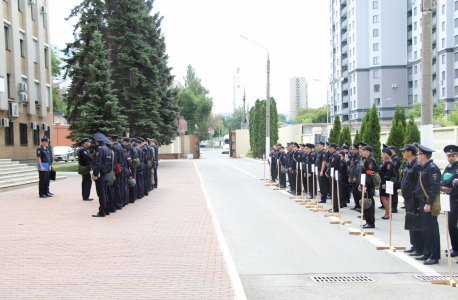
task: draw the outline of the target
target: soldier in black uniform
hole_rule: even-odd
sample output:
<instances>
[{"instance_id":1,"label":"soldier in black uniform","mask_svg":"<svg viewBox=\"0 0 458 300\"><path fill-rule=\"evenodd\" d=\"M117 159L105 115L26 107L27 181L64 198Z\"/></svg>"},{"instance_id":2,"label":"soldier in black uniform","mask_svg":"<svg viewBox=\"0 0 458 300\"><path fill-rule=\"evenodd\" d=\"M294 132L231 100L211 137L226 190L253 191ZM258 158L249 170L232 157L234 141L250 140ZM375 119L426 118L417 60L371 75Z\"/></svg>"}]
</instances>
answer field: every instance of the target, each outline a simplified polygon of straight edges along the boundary
<instances>
[{"instance_id":1,"label":"soldier in black uniform","mask_svg":"<svg viewBox=\"0 0 458 300\"><path fill-rule=\"evenodd\" d=\"M154 158L156 163L154 169L154 183L153 188L157 188L158 187L158 183L157 170L159 164L158 163L158 159L159 149L157 145L156 146L156 141L153 139L152 138L153 147L155 151L154 152Z\"/></svg>"},{"instance_id":2,"label":"soldier in black uniform","mask_svg":"<svg viewBox=\"0 0 458 300\"><path fill-rule=\"evenodd\" d=\"M325 169L326 171L328 166L329 166L331 158L331 154L329 151L329 143L327 142L325 143L326 159L326 169ZM332 187L332 181L331 177L329 177L326 182L327 184L327 189L328 193L326 198L329 199L331 199Z\"/></svg>"},{"instance_id":3,"label":"soldier in black uniform","mask_svg":"<svg viewBox=\"0 0 458 300\"><path fill-rule=\"evenodd\" d=\"M284 166L286 167L287 165L287 155L284 150L284 148L285 147L281 146L278 148L280 149L279 156L279 187L282 188L286 188L286 174L281 172L281 167Z\"/></svg>"},{"instance_id":4,"label":"soldier in black uniform","mask_svg":"<svg viewBox=\"0 0 458 300\"><path fill-rule=\"evenodd\" d=\"M150 156L149 150L147 146L147 141L145 136L139 138L142 140L142 144L141 148L143 152L143 161L144 165L143 176L143 192L144 196L148 196L149 191L148 190L148 167L147 169L148 162L151 157Z\"/></svg>"},{"instance_id":5,"label":"soldier in black uniform","mask_svg":"<svg viewBox=\"0 0 458 300\"><path fill-rule=\"evenodd\" d=\"M301 195L302 188L300 174L301 176L301 170L302 154L297 143L293 142L292 144L292 148L293 152L291 166L292 175L292 179L291 183L293 184L292 189L292 194L295 195Z\"/></svg>"},{"instance_id":6,"label":"soldier in black uniform","mask_svg":"<svg viewBox=\"0 0 458 300\"><path fill-rule=\"evenodd\" d=\"M114 183L110 185L107 184L107 211L112 213L116 212L117 209L120 210L122 209L122 205L121 207L117 207L116 200L115 188ZM107 147L108 151L111 155L112 156L113 170L115 170L117 164L117 160L116 156L111 148L112 148L112 144L110 140L109 139L105 139L105 146Z\"/></svg>"},{"instance_id":7,"label":"soldier in black uniform","mask_svg":"<svg viewBox=\"0 0 458 300\"><path fill-rule=\"evenodd\" d=\"M143 142L141 139L135 139L137 144L135 148L136 148L139 160L140 160L140 166L138 166L137 171L136 187L137 189L137 199L142 199L144 196L144 178L143 174L146 167L144 163L145 158L144 157L144 153L142 148Z\"/></svg>"},{"instance_id":8,"label":"soldier in black uniform","mask_svg":"<svg viewBox=\"0 0 458 300\"><path fill-rule=\"evenodd\" d=\"M347 194L348 190L348 170L346 158L348 153L344 151L340 151L341 164L341 168L339 184L340 202L340 208L347 207L347 202L349 202L350 193Z\"/></svg>"},{"instance_id":9,"label":"soldier in black uniform","mask_svg":"<svg viewBox=\"0 0 458 300\"><path fill-rule=\"evenodd\" d=\"M318 190L317 184L319 183L314 183L314 172L313 168L316 168L317 158L317 154L315 150L315 145L313 144L308 143L307 146L307 151L309 154L308 175L308 179L309 191L310 197L313 197L317 195L317 188Z\"/></svg>"},{"instance_id":10,"label":"soldier in black uniform","mask_svg":"<svg viewBox=\"0 0 458 300\"><path fill-rule=\"evenodd\" d=\"M458 230L457 226L458 218L458 189L453 188L453 181L458 178L458 164L457 160L458 148L456 145L449 145L444 148L444 152L446 155L447 160L449 164L445 169L442 177L442 181L440 182L441 188L446 194L450 195L450 210L448 214L448 219L449 233L452 247L450 255L453 257L458 256ZM444 179L444 176L447 174L448 179Z\"/></svg>"},{"instance_id":11,"label":"soldier in black uniform","mask_svg":"<svg viewBox=\"0 0 458 300\"><path fill-rule=\"evenodd\" d=\"M359 143L354 143L351 148L352 154L348 174L348 181L351 186L351 192L352 192L355 205L351 210L360 211L361 207L359 203L361 199L361 192L358 190L359 186L360 164L359 166L360 159L359 148Z\"/></svg>"},{"instance_id":12,"label":"soldier in black uniform","mask_svg":"<svg viewBox=\"0 0 458 300\"><path fill-rule=\"evenodd\" d=\"M301 175L302 179L301 177L302 182L303 190L302 192L307 193L308 180L307 176L307 172L309 161L309 156L307 152L307 145L305 144L300 144L301 150L301 160L302 158L301 169L302 170Z\"/></svg>"},{"instance_id":13,"label":"soldier in black uniform","mask_svg":"<svg viewBox=\"0 0 458 300\"><path fill-rule=\"evenodd\" d=\"M292 172L291 165L293 160L292 158L293 152L292 147L292 143L287 143L287 167L288 171L287 176L288 174L288 180L290 188L287 192L291 193L293 192L292 185Z\"/></svg>"},{"instance_id":14,"label":"soldier in black uniform","mask_svg":"<svg viewBox=\"0 0 458 300\"><path fill-rule=\"evenodd\" d=\"M317 155L316 165L318 169L318 173L317 175L318 177L320 193L321 197L319 203L326 203L327 195L328 192L327 179L324 173L326 170L326 161L327 153L324 149L325 142L319 141L317 145L318 151L319 151Z\"/></svg>"},{"instance_id":15,"label":"soldier in black uniform","mask_svg":"<svg viewBox=\"0 0 458 300\"><path fill-rule=\"evenodd\" d=\"M421 166L418 162L417 155L417 149L412 145L408 144L401 150L405 161L403 171L403 177L401 183L401 192L404 199L406 214L411 213L419 213L420 203L419 199L415 195L415 188ZM415 231L409 230L411 249L405 251L411 256L422 256L424 247L423 231Z\"/></svg>"},{"instance_id":16,"label":"soldier in black uniform","mask_svg":"<svg viewBox=\"0 0 458 300\"><path fill-rule=\"evenodd\" d=\"M116 207L119 208L124 206L123 195L123 183L122 168L124 167L122 159L122 148L120 144L118 142L118 136L116 135L112 135L111 137L111 141L112 145L111 149L114 153L114 159L116 163L115 165L115 175L116 179L114 184L115 198ZM116 171L117 169L118 171L117 173Z\"/></svg>"},{"instance_id":17,"label":"soldier in black uniform","mask_svg":"<svg viewBox=\"0 0 458 300\"><path fill-rule=\"evenodd\" d=\"M362 173L366 174L365 189L366 190L362 191L362 186L358 187L361 192L367 192L367 199L371 199L372 205L368 208L364 208L364 216L366 223L362 228L375 228L375 203L373 197L375 192L375 188L373 184L373 176L378 170L373 153L373 148L369 145L367 145L362 148L362 154L366 159L364 160Z\"/></svg>"},{"instance_id":18,"label":"soldier in black uniform","mask_svg":"<svg viewBox=\"0 0 458 300\"><path fill-rule=\"evenodd\" d=\"M439 264L440 255L440 237L437 216L433 216L431 212L431 207L437 196L440 192L440 186L441 174L440 170L431 158L434 151L424 146L419 144L418 161L423 164L420 168L415 190L415 194L420 200L420 210L422 219L424 242L423 256L415 258L418 260L423 261L425 265Z\"/></svg>"},{"instance_id":19,"label":"soldier in black uniform","mask_svg":"<svg viewBox=\"0 0 458 300\"><path fill-rule=\"evenodd\" d=\"M96 133L93 138L96 141L97 147L95 150L93 165L93 179L95 182L97 194L99 198L99 209L98 213L91 216L96 217L104 217L109 214L107 204L107 182L109 178L109 172L111 171L112 161L112 155L111 151L109 151L104 142L107 138L101 133Z\"/></svg>"},{"instance_id":20,"label":"soldier in black uniform","mask_svg":"<svg viewBox=\"0 0 458 300\"><path fill-rule=\"evenodd\" d=\"M329 153L330 161L326 171L326 176L328 179L331 178L331 182L334 186L333 201L333 208L334 212L339 212L340 209L338 204L338 200L337 196L339 192L339 190L337 187L337 180L339 180L339 178L335 178L332 181L332 177L336 177L335 176L335 171L338 171L340 177L341 169L340 171L341 165L341 161L340 154L336 151L337 145L336 143L331 143L329 146ZM334 172L334 174L331 174L331 172ZM332 190L331 191L331 196L332 194Z\"/></svg>"},{"instance_id":21,"label":"soldier in black uniform","mask_svg":"<svg viewBox=\"0 0 458 300\"><path fill-rule=\"evenodd\" d=\"M122 160L123 166L121 170L121 172L123 180L123 196L122 198L124 206L129 204L129 193L128 180L130 176L130 167L129 169L130 158L127 153L127 146L123 143L122 142L121 146L123 150L122 153Z\"/></svg>"},{"instance_id":22,"label":"soldier in black uniform","mask_svg":"<svg viewBox=\"0 0 458 300\"><path fill-rule=\"evenodd\" d=\"M388 148L391 152L391 161L393 162L395 174L396 181L394 185L394 193L392 196L392 213L396 213L399 211L397 210L398 204L398 197L397 190L399 187L398 180L399 182L399 169L401 165L401 161L399 156L397 155L395 146L389 146Z\"/></svg>"},{"instance_id":23,"label":"soldier in black uniform","mask_svg":"<svg viewBox=\"0 0 458 300\"><path fill-rule=\"evenodd\" d=\"M136 168L133 167L133 160L135 156L136 158L136 148L135 150L136 144L136 139L132 139L126 138L124 140L128 139L130 141L130 145L127 148L127 152L129 156L130 154L131 159L131 163L130 166L129 164L131 177L134 179L137 179L136 174ZM136 185L132 187L129 187L129 203L134 203L137 198L137 189Z\"/></svg>"},{"instance_id":24,"label":"soldier in black uniform","mask_svg":"<svg viewBox=\"0 0 458 300\"><path fill-rule=\"evenodd\" d=\"M92 177L90 171L91 166L92 168L92 163L93 159L90 155L88 148L90 147L91 141L89 138L83 138L82 141L82 146L80 147L78 157L79 161L79 165L88 167L88 172L86 175L82 175L82 196L84 201L90 201L94 200L90 197L90 195L92 184Z\"/></svg>"},{"instance_id":25,"label":"soldier in black uniform","mask_svg":"<svg viewBox=\"0 0 458 300\"><path fill-rule=\"evenodd\" d=\"M48 148L49 141L47 137L43 137L41 140L41 146L37 148L37 159L39 170L39 197L42 198L52 197L52 194L48 193L48 189L50 178L49 180L49 175L50 167L53 158Z\"/></svg>"},{"instance_id":26,"label":"soldier in black uniform","mask_svg":"<svg viewBox=\"0 0 458 300\"><path fill-rule=\"evenodd\" d=\"M275 150L272 146L272 148L270 148L269 159L269 163L271 180L270 181L271 183L275 183L276 179L277 171L277 166L276 159Z\"/></svg>"}]
</instances>

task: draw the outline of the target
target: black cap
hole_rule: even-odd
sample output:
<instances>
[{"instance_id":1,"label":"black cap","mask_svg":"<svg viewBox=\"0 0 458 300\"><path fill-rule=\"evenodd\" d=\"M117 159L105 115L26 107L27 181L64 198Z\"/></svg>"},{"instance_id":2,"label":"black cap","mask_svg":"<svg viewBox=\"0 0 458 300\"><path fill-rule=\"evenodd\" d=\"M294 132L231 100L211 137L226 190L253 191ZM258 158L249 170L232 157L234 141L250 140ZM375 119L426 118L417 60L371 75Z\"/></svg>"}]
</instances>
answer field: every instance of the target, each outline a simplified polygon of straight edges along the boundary
<instances>
[{"instance_id":1,"label":"black cap","mask_svg":"<svg viewBox=\"0 0 458 300\"><path fill-rule=\"evenodd\" d=\"M454 145L449 145L444 148L444 153L452 155L453 154L458 154L458 146Z\"/></svg>"},{"instance_id":2,"label":"black cap","mask_svg":"<svg viewBox=\"0 0 458 300\"><path fill-rule=\"evenodd\" d=\"M126 145L123 143L121 143L121 145L122 149L126 149Z\"/></svg>"},{"instance_id":3,"label":"black cap","mask_svg":"<svg viewBox=\"0 0 458 300\"><path fill-rule=\"evenodd\" d=\"M343 144L342 149L347 149L348 151L349 147L348 145L344 145Z\"/></svg>"},{"instance_id":4,"label":"black cap","mask_svg":"<svg viewBox=\"0 0 458 300\"><path fill-rule=\"evenodd\" d=\"M118 135L111 135L110 139L111 137L111 140L115 141L118 140Z\"/></svg>"},{"instance_id":5,"label":"black cap","mask_svg":"<svg viewBox=\"0 0 458 300\"><path fill-rule=\"evenodd\" d=\"M292 142L291 145L296 147L299 148L299 144L295 142Z\"/></svg>"},{"instance_id":6,"label":"black cap","mask_svg":"<svg viewBox=\"0 0 458 300\"><path fill-rule=\"evenodd\" d=\"M279 148L281 149L285 149L284 146L280 146Z\"/></svg>"},{"instance_id":7,"label":"black cap","mask_svg":"<svg viewBox=\"0 0 458 300\"><path fill-rule=\"evenodd\" d=\"M315 147L315 145L310 143L308 144L310 148L314 149Z\"/></svg>"},{"instance_id":8,"label":"black cap","mask_svg":"<svg viewBox=\"0 0 458 300\"><path fill-rule=\"evenodd\" d=\"M396 147L394 146L388 146L389 151L390 150L392 150L396 151Z\"/></svg>"},{"instance_id":9,"label":"black cap","mask_svg":"<svg viewBox=\"0 0 458 300\"><path fill-rule=\"evenodd\" d=\"M365 144L367 145L363 147L362 150L366 150L372 152L373 152L373 150L372 146L371 146L367 144Z\"/></svg>"},{"instance_id":10,"label":"black cap","mask_svg":"<svg viewBox=\"0 0 458 300\"><path fill-rule=\"evenodd\" d=\"M325 144L326 146L330 146L327 140Z\"/></svg>"},{"instance_id":11,"label":"black cap","mask_svg":"<svg viewBox=\"0 0 458 300\"><path fill-rule=\"evenodd\" d=\"M44 141L49 142L49 140L45 135L43 138L41 138L42 143Z\"/></svg>"},{"instance_id":12,"label":"black cap","mask_svg":"<svg viewBox=\"0 0 458 300\"><path fill-rule=\"evenodd\" d=\"M328 145L330 146L328 147L332 147L336 149L337 148L338 148L337 144L336 143L332 143Z\"/></svg>"},{"instance_id":13,"label":"black cap","mask_svg":"<svg viewBox=\"0 0 458 300\"><path fill-rule=\"evenodd\" d=\"M291 143L289 142L287 142L287 146L291 145Z\"/></svg>"},{"instance_id":14,"label":"black cap","mask_svg":"<svg viewBox=\"0 0 458 300\"><path fill-rule=\"evenodd\" d=\"M269 149L272 151L276 150L272 147Z\"/></svg>"},{"instance_id":15,"label":"black cap","mask_svg":"<svg viewBox=\"0 0 458 300\"><path fill-rule=\"evenodd\" d=\"M419 151L419 153L427 154L431 154L432 152L436 152L435 151L424 146L420 144L418 145Z\"/></svg>"},{"instance_id":16,"label":"black cap","mask_svg":"<svg viewBox=\"0 0 458 300\"><path fill-rule=\"evenodd\" d=\"M383 143L382 145L382 149L388 148L389 146Z\"/></svg>"},{"instance_id":17,"label":"black cap","mask_svg":"<svg viewBox=\"0 0 458 300\"><path fill-rule=\"evenodd\" d=\"M88 138L83 138L81 142L83 143L87 142L91 142L92 141Z\"/></svg>"},{"instance_id":18,"label":"black cap","mask_svg":"<svg viewBox=\"0 0 458 300\"><path fill-rule=\"evenodd\" d=\"M382 153L384 153L390 156L391 156L391 152L388 148L384 148L383 150L382 148Z\"/></svg>"},{"instance_id":19,"label":"black cap","mask_svg":"<svg viewBox=\"0 0 458 300\"><path fill-rule=\"evenodd\" d=\"M338 153L345 156L347 153L345 151L341 151Z\"/></svg>"},{"instance_id":20,"label":"black cap","mask_svg":"<svg viewBox=\"0 0 458 300\"><path fill-rule=\"evenodd\" d=\"M283 145L280 143L278 143L277 146L281 147Z\"/></svg>"},{"instance_id":21,"label":"black cap","mask_svg":"<svg viewBox=\"0 0 458 300\"><path fill-rule=\"evenodd\" d=\"M106 138L104 141L106 145L107 145L111 146L112 144L110 140Z\"/></svg>"},{"instance_id":22,"label":"black cap","mask_svg":"<svg viewBox=\"0 0 458 300\"><path fill-rule=\"evenodd\" d=\"M124 137L123 140L124 141L130 142L132 140L128 137Z\"/></svg>"},{"instance_id":23,"label":"black cap","mask_svg":"<svg viewBox=\"0 0 458 300\"><path fill-rule=\"evenodd\" d=\"M352 149L359 149L359 143L353 143Z\"/></svg>"},{"instance_id":24,"label":"black cap","mask_svg":"<svg viewBox=\"0 0 458 300\"><path fill-rule=\"evenodd\" d=\"M403 148L399 150L402 151L409 151L415 154L417 153L417 149L414 145L410 144L408 144Z\"/></svg>"},{"instance_id":25,"label":"black cap","mask_svg":"<svg viewBox=\"0 0 458 300\"><path fill-rule=\"evenodd\" d=\"M326 144L324 142L320 141L316 144L320 144L324 146Z\"/></svg>"},{"instance_id":26,"label":"black cap","mask_svg":"<svg viewBox=\"0 0 458 300\"><path fill-rule=\"evenodd\" d=\"M368 144L361 141L359 143L360 147L363 147L368 145Z\"/></svg>"},{"instance_id":27,"label":"black cap","mask_svg":"<svg viewBox=\"0 0 458 300\"><path fill-rule=\"evenodd\" d=\"M97 141L101 142L106 140L107 139L105 135L101 133L98 133L94 134L93 138L96 142Z\"/></svg>"},{"instance_id":28,"label":"black cap","mask_svg":"<svg viewBox=\"0 0 458 300\"><path fill-rule=\"evenodd\" d=\"M336 151L340 151L339 152L342 150L340 149L342 148L338 147L337 146Z\"/></svg>"}]
</instances>

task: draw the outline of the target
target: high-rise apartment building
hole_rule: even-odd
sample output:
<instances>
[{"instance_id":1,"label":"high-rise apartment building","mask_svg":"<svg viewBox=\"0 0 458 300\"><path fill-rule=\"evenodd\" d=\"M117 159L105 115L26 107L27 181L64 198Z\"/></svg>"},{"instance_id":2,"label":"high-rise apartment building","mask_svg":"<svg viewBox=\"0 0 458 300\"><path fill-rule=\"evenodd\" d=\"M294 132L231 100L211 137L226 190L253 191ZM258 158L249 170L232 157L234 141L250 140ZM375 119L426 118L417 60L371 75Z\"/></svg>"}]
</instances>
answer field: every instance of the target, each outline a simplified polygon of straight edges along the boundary
<instances>
[{"instance_id":1,"label":"high-rise apartment building","mask_svg":"<svg viewBox=\"0 0 458 300\"><path fill-rule=\"evenodd\" d=\"M330 0L331 19L330 38L331 49L330 53L331 61L330 81L332 93L329 103L331 108L331 122L338 114L344 122L360 122L366 109L376 103L381 121L388 121L392 119L396 104L412 107L414 101L421 102L421 66L422 44L422 9L420 0L339 0ZM445 101L447 110L454 109L455 102L458 98L458 0L438 0L434 7L432 28L433 40L433 77L433 100L436 105L441 99Z\"/></svg>"},{"instance_id":2,"label":"high-rise apartment building","mask_svg":"<svg viewBox=\"0 0 458 300\"><path fill-rule=\"evenodd\" d=\"M0 158L4 158L20 160L37 157L35 149L41 144L40 138L45 135L50 136L53 140L52 125L52 85L49 29L48 0L2 0L2 10L0 10L0 20L3 20L4 29L0 31L0 80L1 85L0 90Z\"/></svg>"},{"instance_id":3,"label":"high-rise apartment building","mask_svg":"<svg viewBox=\"0 0 458 300\"><path fill-rule=\"evenodd\" d=\"M305 77L295 77L290 79L290 117L294 120L297 114L298 108L308 108L308 85L307 81Z\"/></svg>"}]
</instances>

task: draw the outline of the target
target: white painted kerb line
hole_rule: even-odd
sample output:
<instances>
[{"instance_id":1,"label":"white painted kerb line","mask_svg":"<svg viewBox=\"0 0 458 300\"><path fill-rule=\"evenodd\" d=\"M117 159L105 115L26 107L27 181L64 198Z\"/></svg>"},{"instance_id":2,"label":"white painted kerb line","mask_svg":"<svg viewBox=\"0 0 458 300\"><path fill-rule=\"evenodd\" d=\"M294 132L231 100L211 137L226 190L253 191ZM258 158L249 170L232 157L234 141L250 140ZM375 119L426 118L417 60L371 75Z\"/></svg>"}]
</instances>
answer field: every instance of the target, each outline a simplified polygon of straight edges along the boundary
<instances>
[{"instance_id":1,"label":"white painted kerb line","mask_svg":"<svg viewBox=\"0 0 458 300\"><path fill-rule=\"evenodd\" d=\"M205 199L212 218L213 225L214 225L217 237L225 260L227 265L229 276L233 285L234 290L236 298L237 299L243 300L247 299L244 290L241 280L238 273L232 256L221 228L220 224L207 192L202 178L197 166L195 162L194 163L195 167L200 180Z\"/></svg>"}]
</instances>

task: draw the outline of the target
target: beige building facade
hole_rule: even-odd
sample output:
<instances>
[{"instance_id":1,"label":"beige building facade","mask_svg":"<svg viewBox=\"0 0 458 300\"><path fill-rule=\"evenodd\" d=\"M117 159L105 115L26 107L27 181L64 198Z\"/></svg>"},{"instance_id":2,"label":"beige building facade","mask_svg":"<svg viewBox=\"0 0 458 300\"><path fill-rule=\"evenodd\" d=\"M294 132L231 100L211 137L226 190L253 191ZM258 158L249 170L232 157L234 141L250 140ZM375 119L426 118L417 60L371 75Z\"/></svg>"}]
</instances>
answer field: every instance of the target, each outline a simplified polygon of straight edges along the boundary
<instances>
[{"instance_id":1,"label":"beige building facade","mask_svg":"<svg viewBox=\"0 0 458 300\"><path fill-rule=\"evenodd\" d=\"M51 53L49 31L49 0L2 0L2 10L0 10L0 18L3 22L4 28L0 32L0 153L0 159L26 160L36 157L35 150L41 143L40 138L45 135L50 136L52 141L53 137L52 126L53 122L52 97Z\"/></svg>"}]
</instances>

